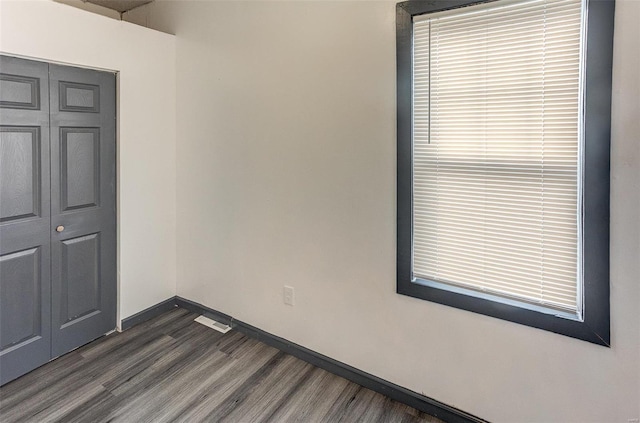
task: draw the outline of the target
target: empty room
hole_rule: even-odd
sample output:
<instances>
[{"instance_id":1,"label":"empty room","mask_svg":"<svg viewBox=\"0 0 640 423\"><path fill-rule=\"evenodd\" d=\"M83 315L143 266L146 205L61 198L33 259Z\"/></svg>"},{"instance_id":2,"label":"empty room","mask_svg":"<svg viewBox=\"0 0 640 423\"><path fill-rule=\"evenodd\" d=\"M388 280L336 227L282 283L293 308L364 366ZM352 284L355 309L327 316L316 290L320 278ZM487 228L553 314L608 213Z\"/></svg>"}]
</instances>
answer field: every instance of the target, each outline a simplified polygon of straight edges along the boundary
<instances>
[{"instance_id":1,"label":"empty room","mask_svg":"<svg viewBox=\"0 0 640 423\"><path fill-rule=\"evenodd\" d=\"M0 0L0 422L369 422L640 423L640 0L43 0Z\"/></svg>"}]
</instances>

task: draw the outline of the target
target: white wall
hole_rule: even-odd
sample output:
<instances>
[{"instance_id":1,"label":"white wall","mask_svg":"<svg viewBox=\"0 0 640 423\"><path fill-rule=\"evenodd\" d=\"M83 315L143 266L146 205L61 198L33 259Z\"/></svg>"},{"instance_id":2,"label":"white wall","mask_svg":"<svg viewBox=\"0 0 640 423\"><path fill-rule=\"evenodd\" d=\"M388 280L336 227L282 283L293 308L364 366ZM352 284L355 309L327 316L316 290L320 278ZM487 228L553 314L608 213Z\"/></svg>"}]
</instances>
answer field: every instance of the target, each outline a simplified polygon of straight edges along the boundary
<instances>
[{"instance_id":1,"label":"white wall","mask_svg":"<svg viewBox=\"0 0 640 423\"><path fill-rule=\"evenodd\" d=\"M175 73L175 41L173 36L87 12L76 8L46 0L16 1L2 0L0 4L0 52L80 66L118 71L119 136L118 141L118 209L119 238L118 253L119 277L119 317L124 318L175 295L176 268L175 163L176 108Z\"/></svg>"},{"instance_id":2,"label":"white wall","mask_svg":"<svg viewBox=\"0 0 640 423\"><path fill-rule=\"evenodd\" d=\"M178 143L177 147L178 295L201 303L341 361L495 422L621 422L640 417L640 282L640 212L639 43L640 1L618 0L616 17L612 165L611 263L612 349L547 332L395 294L395 2L356 1L252 2L159 1L136 13L138 20L177 35ZM282 303L282 285L295 286L297 303L293 308Z\"/></svg>"}]
</instances>

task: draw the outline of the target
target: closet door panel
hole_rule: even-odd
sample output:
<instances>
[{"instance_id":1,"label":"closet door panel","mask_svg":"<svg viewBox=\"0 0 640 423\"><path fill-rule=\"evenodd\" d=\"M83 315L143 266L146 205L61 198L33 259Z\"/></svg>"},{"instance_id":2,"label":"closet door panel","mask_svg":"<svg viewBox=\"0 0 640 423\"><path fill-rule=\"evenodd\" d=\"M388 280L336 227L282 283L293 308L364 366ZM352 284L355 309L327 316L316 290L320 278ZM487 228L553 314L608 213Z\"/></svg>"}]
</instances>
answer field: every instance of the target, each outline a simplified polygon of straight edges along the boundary
<instances>
[{"instance_id":1,"label":"closet door panel","mask_svg":"<svg viewBox=\"0 0 640 423\"><path fill-rule=\"evenodd\" d=\"M0 385L5 383L47 362L50 358L51 339L50 320L51 301L50 278L50 186L49 99L48 67L46 63L0 56Z\"/></svg>"},{"instance_id":2,"label":"closet door panel","mask_svg":"<svg viewBox=\"0 0 640 423\"><path fill-rule=\"evenodd\" d=\"M115 74L54 65L50 65L51 107L51 194L52 225L56 228L52 238L52 353L55 358L116 328L116 215L115 192L116 188L115 101Z\"/></svg>"}]
</instances>

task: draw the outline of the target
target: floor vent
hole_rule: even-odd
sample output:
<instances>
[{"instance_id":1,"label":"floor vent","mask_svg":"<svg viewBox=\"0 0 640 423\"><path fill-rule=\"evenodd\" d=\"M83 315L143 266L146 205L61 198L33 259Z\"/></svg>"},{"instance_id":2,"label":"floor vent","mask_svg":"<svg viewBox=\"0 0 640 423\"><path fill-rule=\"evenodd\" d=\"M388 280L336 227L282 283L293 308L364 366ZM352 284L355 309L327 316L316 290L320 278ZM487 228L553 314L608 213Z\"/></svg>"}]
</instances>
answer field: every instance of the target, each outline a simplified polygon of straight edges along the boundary
<instances>
[{"instance_id":1,"label":"floor vent","mask_svg":"<svg viewBox=\"0 0 640 423\"><path fill-rule=\"evenodd\" d=\"M195 319L195 321L220 332L222 333L226 333L231 330L231 327L222 323L216 321L201 315Z\"/></svg>"}]
</instances>

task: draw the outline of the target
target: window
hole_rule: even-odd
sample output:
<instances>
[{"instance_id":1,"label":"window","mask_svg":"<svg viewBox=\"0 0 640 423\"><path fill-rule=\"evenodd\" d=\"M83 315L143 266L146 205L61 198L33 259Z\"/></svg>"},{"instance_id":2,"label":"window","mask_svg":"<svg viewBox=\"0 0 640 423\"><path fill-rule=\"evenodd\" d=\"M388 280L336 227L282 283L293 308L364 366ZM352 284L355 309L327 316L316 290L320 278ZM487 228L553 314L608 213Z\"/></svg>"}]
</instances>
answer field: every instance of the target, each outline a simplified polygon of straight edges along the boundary
<instances>
[{"instance_id":1,"label":"window","mask_svg":"<svg viewBox=\"0 0 640 423\"><path fill-rule=\"evenodd\" d=\"M398 117L398 232L397 281L399 293L567 335L607 346L609 342L609 153L613 1L565 0L521 0L469 1L451 0L435 2L404 2L397 6Z\"/></svg>"}]
</instances>

